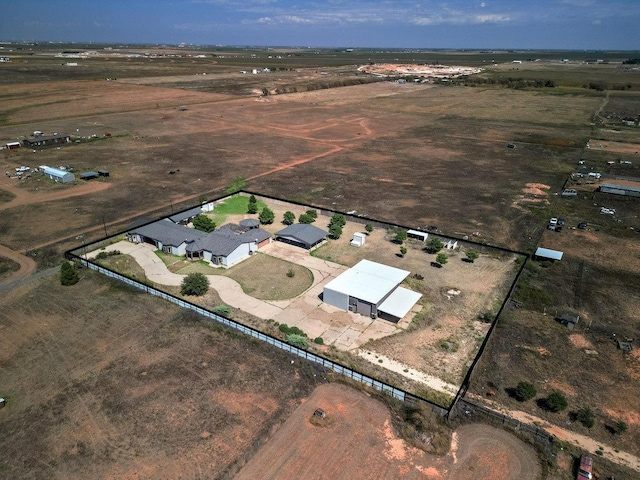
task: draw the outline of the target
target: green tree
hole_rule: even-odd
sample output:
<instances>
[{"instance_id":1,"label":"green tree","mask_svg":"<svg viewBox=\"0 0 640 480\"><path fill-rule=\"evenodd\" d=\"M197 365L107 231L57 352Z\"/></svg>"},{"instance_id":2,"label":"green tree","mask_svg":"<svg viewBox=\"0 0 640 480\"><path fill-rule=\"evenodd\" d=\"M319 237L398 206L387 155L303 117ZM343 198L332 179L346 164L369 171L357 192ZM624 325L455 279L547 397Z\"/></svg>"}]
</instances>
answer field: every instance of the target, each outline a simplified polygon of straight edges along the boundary
<instances>
[{"instance_id":1,"label":"green tree","mask_svg":"<svg viewBox=\"0 0 640 480\"><path fill-rule=\"evenodd\" d=\"M444 245L438 238L434 237L432 237L425 248L428 254L429 253L434 254L439 252L444 246Z\"/></svg>"},{"instance_id":2,"label":"green tree","mask_svg":"<svg viewBox=\"0 0 640 480\"><path fill-rule=\"evenodd\" d=\"M313 223L315 219L311 216L306 213L302 213L298 218L298 222L302 224L309 224Z\"/></svg>"},{"instance_id":3,"label":"green tree","mask_svg":"<svg viewBox=\"0 0 640 480\"><path fill-rule=\"evenodd\" d=\"M305 213L311 217L312 217L314 221L317 219L318 214L316 210L314 209L307 209Z\"/></svg>"},{"instance_id":4,"label":"green tree","mask_svg":"<svg viewBox=\"0 0 640 480\"><path fill-rule=\"evenodd\" d=\"M400 253L403 258L405 256L407 252L407 248L403 246L401 246L400 249Z\"/></svg>"},{"instance_id":5,"label":"green tree","mask_svg":"<svg viewBox=\"0 0 640 480\"><path fill-rule=\"evenodd\" d=\"M343 232L342 227L341 225L337 224L331 224L329 227L329 236L330 238L335 240L339 239Z\"/></svg>"},{"instance_id":6,"label":"green tree","mask_svg":"<svg viewBox=\"0 0 640 480\"><path fill-rule=\"evenodd\" d=\"M343 214L336 213L331 217L329 226L334 225L338 225L342 228L346 223L346 219Z\"/></svg>"},{"instance_id":7,"label":"green tree","mask_svg":"<svg viewBox=\"0 0 640 480\"><path fill-rule=\"evenodd\" d=\"M295 215L292 211L288 211L284 213L282 223L286 225L290 225L294 223L295 221Z\"/></svg>"},{"instance_id":8,"label":"green tree","mask_svg":"<svg viewBox=\"0 0 640 480\"><path fill-rule=\"evenodd\" d=\"M259 216L259 220L261 224L272 224L275 218L274 212L268 207L264 207Z\"/></svg>"},{"instance_id":9,"label":"green tree","mask_svg":"<svg viewBox=\"0 0 640 480\"><path fill-rule=\"evenodd\" d=\"M522 402L533 399L537 394L536 387L531 383L526 381L522 381L518 383L518 384L515 390L515 395L514 395L517 400Z\"/></svg>"},{"instance_id":10,"label":"green tree","mask_svg":"<svg viewBox=\"0 0 640 480\"><path fill-rule=\"evenodd\" d=\"M67 261L64 261L61 266L60 271L60 281L62 285L67 286L73 285L79 282L79 275L77 270L74 265Z\"/></svg>"},{"instance_id":11,"label":"green tree","mask_svg":"<svg viewBox=\"0 0 640 480\"><path fill-rule=\"evenodd\" d=\"M365 226L365 230L369 235L373 230L373 225L371 224L366 224Z\"/></svg>"},{"instance_id":12,"label":"green tree","mask_svg":"<svg viewBox=\"0 0 640 480\"><path fill-rule=\"evenodd\" d=\"M208 233L214 231L216 227L216 223L211 219L207 216L203 214L200 214L193 219L193 225L196 230L202 231Z\"/></svg>"},{"instance_id":13,"label":"green tree","mask_svg":"<svg viewBox=\"0 0 640 480\"><path fill-rule=\"evenodd\" d=\"M436 258L436 262L442 265L444 265L448 262L448 258L446 254L444 253L439 253Z\"/></svg>"},{"instance_id":14,"label":"green tree","mask_svg":"<svg viewBox=\"0 0 640 480\"><path fill-rule=\"evenodd\" d=\"M399 229L400 230L396 230L396 232L395 236L393 240L394 243L401 244L405 241L407 240L407 233L405 230Z\"/></svg>"},{"instance_id":15,"label":"green tree","mask_svg":"<svg viewBox=\"0 0 640 480\"><path fill-rule=\"evenodd\" d=\"M477 251L473 250L470 250L466 252L466 257L469 261L470 263L474 263L474 262L478 257L479 259L479 254Z\"/></svg>"},{"instance_id":16,"label":"green tree","mask_svg":"<svg viewBox=\"0 0 640 480\"><path fill-rule=\"evenodd\" d=\"M254 195L249 196L248 208L247 212L250 214L254 214L258 212L258 206L257 201Z\"/></svg>"},{"instance_id":17,"label":"green tree","mask_svg":"<svg viewBox=\"0 0 640 480\"><path fill-rule=\"evenodd\" d=\"M245 188L247 183L243 176L237 176L231 184L225 189L225 193L227 194L231 194L244 189Z\"/></svg>"},{"instance_id":18,"label":"green tree","mask_svg":"<svg viewBox=\"0 0 640 480\"><path fill-rule=\"evenodd\" d=\"M182 295L198 296L202 296L208 291L209 287L209 281L207 277L203 274L198 272L188 274L183 280L180 289Z\"/></svg>"},{"instance_id":19,"label":"green tree","mask_svg":"<svg viewBox=\"0 0 640 480\"><path fill-rule=\"evenodd\" d=\"M553 392L542 400L541 404L543 408L549 411L554 412L559 412L566 409L568 405L566 398L562 393L558 392Z\"/></svg>"},{"instance_id":20,"label":"green tree","mask_svg":"<svg viewBox=\"0 0 640 480\"><path fill-rule=\"evenodd\" d=\"M590 430L595 424L596 417L592 410L588 407L584 407L575 412L575 419L578 421L584 426Z\"/></svg>"}]
</instances>

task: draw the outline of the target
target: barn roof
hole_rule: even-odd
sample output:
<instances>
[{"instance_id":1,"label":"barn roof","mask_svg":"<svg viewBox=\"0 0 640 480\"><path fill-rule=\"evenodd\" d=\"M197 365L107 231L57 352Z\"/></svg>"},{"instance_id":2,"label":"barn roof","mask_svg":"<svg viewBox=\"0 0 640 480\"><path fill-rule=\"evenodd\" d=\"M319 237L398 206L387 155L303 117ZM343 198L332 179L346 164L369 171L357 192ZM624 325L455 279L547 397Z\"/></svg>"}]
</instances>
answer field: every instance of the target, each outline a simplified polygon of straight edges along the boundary
<instances>
[{"instance_id":1,"label":"barn roof","mask_svg":"<svg viewBox=\"0 0 640 480\"><path fill-rule=\"evenodd\" d=\"M401 319L405 316L422 296L421 294L398 286L393 292L383 303L378 306L378 310L380 311Z\"/></svg>"},{"instance_id":2,"label":"barn roof","mask_svg":"<svg viewBox=\"0 0 640 480\"><path fill-rule=\"evenodd\" d=\"M43 168L43 173L59 177L62 177L67 174L70 174L70 172L56 168L47 166Z\"/></svg>"},{"instance_id":3,"label":"barn roof","mask_svg":"<svg viewBox=\"0 0 640 480\"><path fill-rule=\"evenodd\" d=\"M554 260L561 260L563 255L563 252L540 247L536 250L535 255L537 257L544 258Z\"/></svg>"},{"instance_id":4,"label":"barn roof","mask_svg":"<svg viewBox=\"0 0 640 480\"><path fill-rule=\"evenodd\" d=\"M358 264L343 273L325 285L325 288L375 304L379 302L402 282L411 272L367 260L361 260Z\"/></svg>"}]
</instances>

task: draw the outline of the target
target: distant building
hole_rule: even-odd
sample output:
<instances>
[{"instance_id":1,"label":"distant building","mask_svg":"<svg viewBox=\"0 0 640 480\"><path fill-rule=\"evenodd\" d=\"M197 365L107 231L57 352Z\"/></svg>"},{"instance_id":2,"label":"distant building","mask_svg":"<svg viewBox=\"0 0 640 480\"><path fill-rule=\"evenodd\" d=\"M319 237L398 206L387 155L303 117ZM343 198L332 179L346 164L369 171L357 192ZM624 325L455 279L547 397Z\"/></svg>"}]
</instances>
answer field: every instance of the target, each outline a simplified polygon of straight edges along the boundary
<instances>
[{"instance_id":1,"label":"distant building","mask_svg":"<svg viewBox=\"0 0 640 480\"><path fill-rule=\"evenodd\" d=\"M629 196L636 197L640 197L640 187L619 184L609 183L604 183L600 185L599 190L604 193Z\"/></svg>"},{"instance_id":2,"label":"distant building","mask_svg":"<svg viewBox=\"0 0 640 480\"><path fill-rule=\"evenodd\" d=\"M561 260L563 256L563 252L539 247L536 251L534 256L540 260L548 260L557 261Z\"/></svg>"},{"instance_id":3,"label":"distant building","mask_svg":"<svg viewBox=\"0 0 640 480\"><path fill-rule=\"evenodd\" d=\"M40 167L45 177L60 183L67 183L75 181L75 177L73 173L63 170L56 168L45 166Z\"/></svg>"},{"instance_id":4,"label":"distant building","mask_svg":"<svg viewBox=\"0 0 640 480\"><path fill-rule=\"evenodd\" d=\"M28 138L23 140L23 146L30 148L55 145L69 143L71 142L70 135L64 134L53 134L55 135L45 136L43 135L32 138Z\"/></svg>"},{"instance_id":5,"label":"distant building","mask_svg":"<svg viewBox=\"0 0 640 480\"><path fill-rule=\"evenodd\" d=\"M17 149L21 147L21 144L18 142L10 142L6 143L6 148L10 150Z\"/></svg>"}]
</instances>

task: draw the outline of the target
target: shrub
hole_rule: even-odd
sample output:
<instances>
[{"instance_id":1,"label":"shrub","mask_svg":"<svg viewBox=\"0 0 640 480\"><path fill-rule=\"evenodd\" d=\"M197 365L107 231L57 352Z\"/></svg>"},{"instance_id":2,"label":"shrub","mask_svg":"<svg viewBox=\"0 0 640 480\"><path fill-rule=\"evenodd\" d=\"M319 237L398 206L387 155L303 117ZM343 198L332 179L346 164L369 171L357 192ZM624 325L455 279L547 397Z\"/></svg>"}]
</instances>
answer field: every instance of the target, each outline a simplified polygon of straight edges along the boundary
<instances>
[{"instance_id":1,"label":"shrub","mask_svg":"<svg viewBox=\"0 0 640 480\"><path fill-rule=\"evenodd\" d=\"M302 348L306 348L308 345L308 340L306 336L295 334L291 333L293 334L288 334L286 337L287 342L297 347Z\"/></svg>"},{"instance_id":2,"label":"shrub","mask_svg":"<svg viewBox=\"0 0 640 480\"><path fill-rule=\"evenodd\" d=\"M566 409L568 405L566 398L562 393L558 392L553 392L548 396L541 401L541 407L549 411L556 413Z\"/></svg>"},{"instance_id":3,"label":"shrub","mask_svg":"<svg viewBox=\"0 0 640 480\"><path fill-rule=\"evenodd\" d=\"M216 227L216 223L207 216L206 215L200 214L193 219L193 227L197 230L207 233L214 231Z\"/></svg>"},{"instance_id":4,"label":"shrub","mask_svg":"<svg viewBox=\"0 0 640 480\"><path fill-rule=\"evenodd\" d=\"M468 259L470 263L472 263L479 257L479 253L477 251L473 250L469 250L466 254L466 258Z\"/></svg>"},{"instance_id":5,"label":"shrub","mask_svg":"<svg viewBox=\"0 0 640 480\"><path fill-rule=\"evenodd\" d=\"M395 236L393 240L394 243L401 244L405 241L407 240L407 232L404 230L402 230L401 229L396 231Z\"/></svg>"},{"instance_id":6,"label":"shrub","mask_svg":"<svg viewBox=\"0 0 640 480\"><path fill-rule=\"evenodd\" d=\"M444 245L438 238L434 237L432 237L432 238L429 242L425 248L426 253L434 254L440 251L444 246Z\"/></svg>"},{"instance_id":7,"label":"shrub","mask_svg":"<svg viewBox=\"0 0 640 480\"><path fill-rule=\"evenodd\" d=\"M314 222L315 220L314 218L306 213L304 213L300 215L298 219L298 222L302 224L310 224Z\"/></svg>"},{"instance_id":8,"label":"shrub","mask_svg":"<svg viewBox=\"0 0 640 480\"><path fill-rule=\"evenodd\" d=\"M343 227L338 224L331 224L329 228L329 236L330 238L335 240L339 239L342 234L342 228Z\"/></svg>"},{"instance_id":9,"label":"shrub","mask_svg":"<svg viewBox=\"0 0 640 480\"><path fill-rule=\"evenodd\" d=\"M288 211L284 213L282 223L286 225L292 225L295 221L295 216L293 212L289 211Z\"/></svg>"},{"instance_id":10,"label":"shrub","mask_svg":"<svg viewBox=\"0 0 640 480\"><path fill-rule=\"evenodd\" d=\"M592 410L588 407L584 407L575 412L574 416L575 420L579 422L584 426L590 430L595 424L596 417Z\"/></svg>"},{"instance_id":11,"label":"shrub","mask_svg":"<svg viewBox=\"0 0 640 480\"><path fill-rule=\"evenodd\" d=\"M275 217L274 213L270 208L266 207L265 206L259 216L259 220L261 224L269 224L273 223Z\"/></svg>"},{"instance_id":12,"label":"shrub","mask_svg":"<svg viewBox=\"0 0 640 480\"><path fill-rule=\"evenodd\" d=\"M79 279L79 275L77 270L74 265L67 261L62 263L60 271L60 279L61 285L65 286L69 286L78 283Z\"/></svg>"},{"instance_id":13,"label":"shrub","mask_svg":"<svg viewBox=\"0 0 640 480\"><path fill-rule=\"evenodd\" d=\"M231 313L231 309L229 306L225 305L221 305L214 307L210 310L214 313L220 315L227 316Z\"/></svg>"},{"instance_id":14,"label":"shrub","mask_svg":"<svg viewBox=\"0 0 640 480\"><path fill-rule=\"evenodd\" d=\"M366 224L365 227L365 229L367 233L371 233L373 230L373 226L370 224Z\"/></svg>"},{"instance_id":15,"label":"shrub","mask_svg":"<svg viewBox=\"0 0 640 480\"><path fill-rule=\"evenodd\" d=\"M407 248L403 246L400 247L400 252L401 256L405 256L407 252Z\"/></svg>"},{"instance_id":16,"label":"shrub","mask_svg":"<svg viewBox=\"0 0 640 480\"><path fill-rule=\"evenodd\" d=\"M284 333L288 333L289 329L289 327L285 324L280 324L278 327L279 330Z\"/></svg>"},{"instance_id":17,"label":"shrub","mask_svg":"<svg viewBox=\"0 0 640 480\"><path fill-rule=\"evenodd\" d=\"M346 218L341 214L335 213L331 218L329 226L336 225L340 225L338 226L343 227L346 223Z\"/></svg>"},{"instance_id":18,"label":"shrub","mask_svg":"<svg viewBox=\"0 0 640 480\"><path fill-rule=\"evenodd\" d=\"M314 222L316 220L318 215L316 210L314 209L310 209L306 210L305 214L312 218L313 218Z\"/></svg>"},{"instance_id":19,"label":"shrub","mask_svg":"<svg viewBox=\"0 0 640 480\"><path fill-rule=\"evenodd\" d=\"M254 195L250 195L248 203L247 213L252 214L254 214L258 212L258 206L257 201Z\"/></svg>"},{"instance_id":20,"label":"shrub","mask_svg":"<svg viewBox=\"0 0 640 480\"><path fill-rule=\"evenodd\" d=\"M291 278L295 277L295 272L291 269L289 269L286 274L287 276L287 277Z\"/></svg>"},{"instance_id":21,"label":"shrub","mask_svg":"<svg viewBox=\"0 0 640 480\"><path fill-rule=\"evenodd\" d=\"M627 423L621 420L618 420L612 425L607 428L615 435L620 435L625 432L627 431L628 427Z\"/></svg>"},{"instance_id":22,"label":"shrub","mask_svg":"<svg viewBox=\"0 0 640 480\"><path fill-rule=\"evenodd\" d=\"M531 383L526 381L522 381L518 383L518 384L515 390L514 395L517 400L522 402L533 399L537 394L536 387Z\"/></svg>"},{"instance_id":23,"label":"shrub","mask_svg":"<svg viewBox=\"0 0 640 480\"><path fill-rule=\"evenodd\" d=\"M181 286L181 294L184 295L199 296L204 295L208 291L209 287L209 281L207 277L203 274L198 272L187 274L187 276L183 279Z\"/></svg>"},{"instance_id":24,"label":"shrub","mask_svg":"<svg viewBox=\"0 0 640 480\"><path fill-rule=\"evenodd\" d=\"M436 258L436 262L442 265L444 265L448 262L448 258L446 254L442 253L439 253Z\"/></svg>"},{"instance_id":25,"label":"shrub","mask_svg":"<svg viewBox=\"0 0 640 480\"><path fill-rule=\"evenodd\" d=\"M322 337L317 337L313 340L315 344L322 345L324 344L324 341Z\"/></svg>"}]
</instances>

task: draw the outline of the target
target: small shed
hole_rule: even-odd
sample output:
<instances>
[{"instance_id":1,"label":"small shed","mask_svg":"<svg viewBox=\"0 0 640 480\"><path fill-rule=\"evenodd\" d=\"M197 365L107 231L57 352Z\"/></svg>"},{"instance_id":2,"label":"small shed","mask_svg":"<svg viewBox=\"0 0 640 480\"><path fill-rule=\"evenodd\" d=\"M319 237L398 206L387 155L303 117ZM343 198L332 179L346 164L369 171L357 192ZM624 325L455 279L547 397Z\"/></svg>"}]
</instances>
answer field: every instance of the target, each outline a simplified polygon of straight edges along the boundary
<instances>
[{"instance_id":1,"label":"small shed","mask_svg":"<svg viewBox=\"0 0 640 480\"><path fill-rule=\"evenodd\" d=\"M5 406L6 404L6 400L5 399L0 397L0 408L6 407Z\"/></svg>"},{"instance_id":2,"label":"small shed","mask_svg":"<svg viewBox=\"0 0 640 480\"><path fill-rule=\"evenodd\" d=\"M246 219L244 219L239 221L239 226L244 230L256 229L260 227L260 223L258 219L250 218Z\"/></svg>"},{"instance_id":3,"label":"small shed","mask_svg":"<svg viewBox=\"0 0 640 480\"><path fill-rule=\"evenodd\" d=\"M20 142L10 142L6 143L6 148L10 150L17 149L21 147L21 146Z\"/></svg>"},{"instance_id":4,"label":"small shed","mask_svg":"<svg viewBox=\"0 0 640 480\"><path fill-rule=\"evenodd\" d=\"M109 177L110 175L108 171L104 170L98 170L97 172L99 176L105 177Z\"/></svg>"},{"instance_id":5,"label":"small shed","mask_svg":"<svg viewBox=\"0 0 640 480\"><path fill-rule=\"evenodd\" d=\"M632 186L630 181L628 184L602 183L599 188L600 191L604 193L637 197L640 197L640 183L635 184L638 186Z\"/></svg>"},{"instance_id":6,"label":"small shed","mask_svg":"<svg viewBox=\"0 0 640 480\"><path fill-rule=\"evenodd\" d=\"M452 240L448 240L444 245L445 248L451 250L458 248L458 241Z\"/></svg>"},{"instance_id":7,"label":"small shed","mask_svg":"<svg viewBox=\"0 0 640 480\"><path fill-rule=\"evenodd\" d=\"M407 230L407 237L417 239L423 241L421 242L426 242L426 241L428 237L428 233L420 231L409 229L411 230Z\"/></svg>"},{"instance_id":8,"label":"small shed","mask_svg":"<svg viewBox=\"0 0 640 480\"><path fill-rule=\"evenodd\" d=\"M544 248L540 247L535 251L534 257L539 260L543 260L560 261L563 256L563 252Z\"/></svg>"},{"instance_id":9,"label":"small shed","mask_svg":"<svg viewBox=\"0 0 640 480\"><path fill-rule=\"evenodd\" d=\"M351 246L360 247L364 245L365 244L366 234L357 232L353 234L353 237L350 243Z\"/></svg>"},{"instance_id":10,"label":"small shed","mask_svg":"<svg viewBox=\"0 0 640 480\"><path fill-rule=\"evenodd\" d=\"M80 174L80 178L83 180L88 180L92 179L97 178L100 176L98 172L92 171L88 171Z\"/></svg>"},{"instance_id":11,"label":"small shed","mask_svg":"<svg viewBox=\"0 0 640 480\"><path fill-rule=\"evenodd\" d=\"M561 324L567 326L568 330L573 330L575 326L579 321L580 317L567 314L562 314L558 319Z\"/></svg>"},{"instance_id":12,"label":"small shed","mask_svg":"<svg viewBox=\"0 0 640 480\"><path fill-rule=\"evenodd\" d=\"M75 181L75 177L73 173L63 170L51 167L45 166L41 168L45 177L60 183L67 183Z\"/></svg>"}]
</instances>

